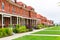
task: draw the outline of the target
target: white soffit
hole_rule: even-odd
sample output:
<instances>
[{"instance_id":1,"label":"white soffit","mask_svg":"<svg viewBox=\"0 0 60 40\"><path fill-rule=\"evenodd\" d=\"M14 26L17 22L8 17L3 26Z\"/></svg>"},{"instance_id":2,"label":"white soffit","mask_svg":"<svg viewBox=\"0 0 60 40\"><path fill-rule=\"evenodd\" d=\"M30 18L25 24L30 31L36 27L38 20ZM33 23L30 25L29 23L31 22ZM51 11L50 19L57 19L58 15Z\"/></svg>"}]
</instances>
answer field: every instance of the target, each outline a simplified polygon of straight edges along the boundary
<instances>
[{"instance_id":1,"label":"white soffit","mask_svg":"<svg viewBox=\"0 0 60 40\"><path fill-rule=\"evenodd\" d=\"M10 17L12 16L8 15L4 14L3 17Z\"/></svg>"}]
</instances>

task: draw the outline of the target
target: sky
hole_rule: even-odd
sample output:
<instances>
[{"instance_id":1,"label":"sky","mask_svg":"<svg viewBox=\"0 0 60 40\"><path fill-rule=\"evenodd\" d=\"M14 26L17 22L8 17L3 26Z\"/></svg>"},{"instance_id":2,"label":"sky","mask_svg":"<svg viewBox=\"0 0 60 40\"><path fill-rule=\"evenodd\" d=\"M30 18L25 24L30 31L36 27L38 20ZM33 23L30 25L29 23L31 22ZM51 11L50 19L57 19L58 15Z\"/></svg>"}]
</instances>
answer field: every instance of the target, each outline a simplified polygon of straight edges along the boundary
<instances>
[{"instance_id":1,"label":"sky","mask_svg":"<svg viewBox=\"0 0 60 40\"><path fill-rule=\"evenodd\" d=\"M58 3L60 2L60 0L17 0L19 3L19 1L24 3L28 6L32 6L38 14L40 14L46 17L48 18L46 19L52 20L56 23L60 23L60 7Z\"/></svg>"}]
</instances>

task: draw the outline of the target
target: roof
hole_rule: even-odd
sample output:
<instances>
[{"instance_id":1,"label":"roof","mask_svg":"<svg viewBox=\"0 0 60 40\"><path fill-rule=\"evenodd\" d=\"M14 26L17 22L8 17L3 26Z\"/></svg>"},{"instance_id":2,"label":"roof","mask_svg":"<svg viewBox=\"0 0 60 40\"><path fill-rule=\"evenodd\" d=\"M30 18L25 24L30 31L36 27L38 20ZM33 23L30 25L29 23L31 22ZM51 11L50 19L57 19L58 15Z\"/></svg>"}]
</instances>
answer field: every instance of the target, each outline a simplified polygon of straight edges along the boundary
<instances>
[{"instance_id":1,"label":"roof","mask_svg":"<svg viewBox=\"0 0 60 40\"><path fill-rule=\"evenodd\" d=\"M25 10L35 12L35 11L30 10L21 6L16 3L15 3L10 0L5 0L8 2L13 5L17 6L17 7L25 9ZM21 5L21 2L20 3Z\"/></svg>"},{"instance_id":2,"label":"roof","mask_svg":"<svg viewBox=\"0 0 60 40\"><path fill-rule=\"evenodd\" d=\"M27 6L27 9L31 10L33 8L31 6Z\"/></svg>"},{"instance_id":3,"label":"roof","mask_svg":"<svg viewBox=\"0 0 60 40\"><path fill-rule=\"evenodd\" d=\"M23 6L25 4L21 2L17 2L17 4L20 4L18 5Z\"/></svg>"},{"instance_id":4,"label":"roof","mask_svg":"<svg viewBox=\"0 0 60 40\"><path fill-rule=\"evenodd\" d=\"M40 19L44 17L40 14L37 14L37 18Z\"/></svg>"}]
</instances>

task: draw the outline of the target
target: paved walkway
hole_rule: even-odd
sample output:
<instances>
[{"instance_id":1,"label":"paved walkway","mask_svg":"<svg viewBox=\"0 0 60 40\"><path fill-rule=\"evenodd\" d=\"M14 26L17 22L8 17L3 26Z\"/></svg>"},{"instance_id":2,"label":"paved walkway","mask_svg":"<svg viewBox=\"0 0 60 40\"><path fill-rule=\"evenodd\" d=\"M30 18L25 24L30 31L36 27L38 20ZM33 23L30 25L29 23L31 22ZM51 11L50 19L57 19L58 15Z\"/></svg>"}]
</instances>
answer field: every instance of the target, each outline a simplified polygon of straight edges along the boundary
<instances>
[{"instance_id":1,"label":"paved walkway","mask_svg":"<svg viewBox=\"0 0 60 40\"><path fill-rule=\"evenodd\" d=\"M43 30L46 31L59 31L60 33L60 30Z\"/></svg>"},{"instance_id":2,"label":"paved walkway","mask_svg":"<svg viewBox=\"0 0 60 40\"><path fill-rule=\"evenodd\" d=\"M20 37L27 35L30 35L32 33L44 30L45 29L48 29L46 28L42 28L44 29L35 30L34 30L30 32L23 33L15 34L14 35L2 38L0 38L0 40L10 40ZM50 28L52 28L51 26Z\"/></svg>"},{"instance_id":3,"label":"paved walkway","mask_svg":"<svg viewBox=\"0 0 60 40\"><path fill-rule=\"evenodd\" d=\"M28 35L39 36L59 36L60 38L60 35L48 34L30 34Z\"/></svg>"}]
</instances>

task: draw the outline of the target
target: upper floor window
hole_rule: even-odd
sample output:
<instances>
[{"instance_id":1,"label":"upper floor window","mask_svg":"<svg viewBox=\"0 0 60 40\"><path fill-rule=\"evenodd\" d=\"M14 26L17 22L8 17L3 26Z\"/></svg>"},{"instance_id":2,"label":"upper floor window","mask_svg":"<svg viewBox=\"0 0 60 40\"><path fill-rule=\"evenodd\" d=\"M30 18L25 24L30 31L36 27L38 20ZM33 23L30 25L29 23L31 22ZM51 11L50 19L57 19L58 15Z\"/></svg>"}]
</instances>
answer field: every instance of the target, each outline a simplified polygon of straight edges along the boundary
<instances>
[{"instance_id":1,"label":"upper floor window","mask_svg":"<svg viewBox=\"0 0 60 40\"><path fill-rule=\"evenodd\" d=\"M16 11L14 7L12 7L12 12L14 15Z\"/></svg>"},{"instance_id":2,"label":"upper floor window","mask_svg":"<svg viewBox=\"0 0 60 40\"><path fill-rule=\"evenodd\" d=\"M15 10L14 7L12 7L12 11L14 14Z\"/></svg>"},{"instance_id":3,"label":"upper floor window","mask_svg":"<svg viewBox=\"0 0 60 40\"><path fill-rule=\"evenodd\" d=\"M4 9L4 2L2 2L2 9Z\"/></svg>"}]
</instances>

